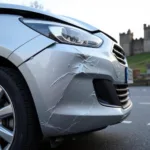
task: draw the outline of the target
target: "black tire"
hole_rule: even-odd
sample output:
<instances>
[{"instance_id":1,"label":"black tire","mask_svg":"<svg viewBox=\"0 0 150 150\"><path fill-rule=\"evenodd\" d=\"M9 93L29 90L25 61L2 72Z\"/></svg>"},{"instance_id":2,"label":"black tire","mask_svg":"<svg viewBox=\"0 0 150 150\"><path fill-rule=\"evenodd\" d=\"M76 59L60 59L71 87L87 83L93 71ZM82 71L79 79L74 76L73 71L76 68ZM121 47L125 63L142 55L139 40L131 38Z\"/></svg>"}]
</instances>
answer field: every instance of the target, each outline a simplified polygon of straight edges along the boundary
<instances>
[{"instance_id":1,"label":"black tire","mask_svg":"<svg viewBox=\"0 0 150 150\"><path fill-rule=\"evenodd\" d=\"M41 134L39 124L37 117L37 116L33 102L32 97L28 88L24 80L24 79L15 69L7 68L0 67L0 85L5 89L9 96L12 102L14 108L15 114L15 134L13 142L10 148L10 150L37 150L39 145L40 144L38 144L41 137Z\"/></svg>"}]
</instances>

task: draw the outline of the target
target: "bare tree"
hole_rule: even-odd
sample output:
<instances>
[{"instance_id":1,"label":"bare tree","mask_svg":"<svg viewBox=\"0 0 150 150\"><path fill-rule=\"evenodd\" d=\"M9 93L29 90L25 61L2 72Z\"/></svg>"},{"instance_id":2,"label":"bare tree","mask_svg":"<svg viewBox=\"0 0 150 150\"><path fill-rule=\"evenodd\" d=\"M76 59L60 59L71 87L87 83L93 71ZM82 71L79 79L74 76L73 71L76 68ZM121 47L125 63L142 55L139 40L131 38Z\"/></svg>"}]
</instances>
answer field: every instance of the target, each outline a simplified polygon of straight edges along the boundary
<instances>
[{"instance_id":1,"label":"bare tree","mask_svg":"<svg viewBox=\"0 0 150 150\"><path fill-rule=\"evenodd\" d=\"M30 3L32 4L30 6L37 9L43 9L43 5L41 4L36 0Z\"/></svg>"}]
</instances>

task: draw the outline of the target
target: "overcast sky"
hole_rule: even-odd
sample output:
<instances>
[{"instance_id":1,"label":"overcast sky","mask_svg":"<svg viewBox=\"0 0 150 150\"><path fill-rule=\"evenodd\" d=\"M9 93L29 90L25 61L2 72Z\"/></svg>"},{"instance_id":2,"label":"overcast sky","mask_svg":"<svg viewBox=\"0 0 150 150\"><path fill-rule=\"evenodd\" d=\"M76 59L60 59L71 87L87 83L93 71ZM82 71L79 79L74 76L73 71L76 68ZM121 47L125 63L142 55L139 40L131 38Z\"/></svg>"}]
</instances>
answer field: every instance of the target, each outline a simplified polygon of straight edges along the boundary
<instances>
[{"instance_id":1,"label":"overcast sky","mask_svg":"<svg viewBox=\"0 0 150 150\"><path fill-rule=\"evenodd\" d=\"M130 28L133 33L134 31L134 38L138 38L143 37L143 23L150 24L150 0L38 0L44 7L54 13L70 16L81 20L91 24L95 26L109 34L119 40L119 33L126 32ZM17 4L29 5L32 0L0 0L0 2L14 3Z\"/></svg>"}]
</instances>

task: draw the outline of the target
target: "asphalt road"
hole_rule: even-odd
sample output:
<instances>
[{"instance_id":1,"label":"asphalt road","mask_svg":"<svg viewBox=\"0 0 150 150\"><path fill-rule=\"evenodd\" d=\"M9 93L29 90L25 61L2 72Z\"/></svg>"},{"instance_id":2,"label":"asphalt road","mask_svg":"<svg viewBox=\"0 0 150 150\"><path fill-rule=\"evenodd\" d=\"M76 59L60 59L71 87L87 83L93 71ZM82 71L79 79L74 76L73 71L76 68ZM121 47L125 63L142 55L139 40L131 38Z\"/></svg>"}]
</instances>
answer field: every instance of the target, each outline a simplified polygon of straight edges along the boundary
<instances>
[{"instance_id":1,"label":"asphalt road","mask_svg":"<svg viewBox=\"0 0 150 150\"><path fill-rule=\"evenodd\" d=\"M131 115L124 121L120 124L112 126L109 127L101 131L96 132L88 134L83 136L79 136L76 140L70 140L65 142L59 147L53 150L85 150L136 150L150 150L150 87L132 87L131 89L130 87L131 96L133 103L133 109ZM48 150L49 148L44 147L43 150Z\"/></svg>"}]
</instances>

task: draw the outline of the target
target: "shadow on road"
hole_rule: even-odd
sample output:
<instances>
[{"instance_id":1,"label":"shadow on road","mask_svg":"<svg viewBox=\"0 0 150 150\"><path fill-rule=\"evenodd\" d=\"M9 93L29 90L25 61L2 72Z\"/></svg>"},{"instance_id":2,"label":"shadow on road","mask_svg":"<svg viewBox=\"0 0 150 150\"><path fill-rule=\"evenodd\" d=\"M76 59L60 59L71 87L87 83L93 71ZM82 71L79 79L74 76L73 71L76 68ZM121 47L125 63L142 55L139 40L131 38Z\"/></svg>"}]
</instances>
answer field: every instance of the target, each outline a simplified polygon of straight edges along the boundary
<instances>
[{"instance_id":1,"label":"shadow on road","mask_svg":"<svg viewBox=\"0 0 150 150\"><path fill-rule=\"evenodd\" d=\"M116 135L108 133L109 134L99 131L101 132L96 132L79 136L74 140L67 140L57 148L53 150L82 150L86 149L87 150L116 150L118 144L124 146L125 142L123 145L123 140L124 138L120 136L122 135L116 134ZM47 148L45 147L46 148L42 148L42 150L49 150L48 146Z\"/></svg>"}]
</instances>

